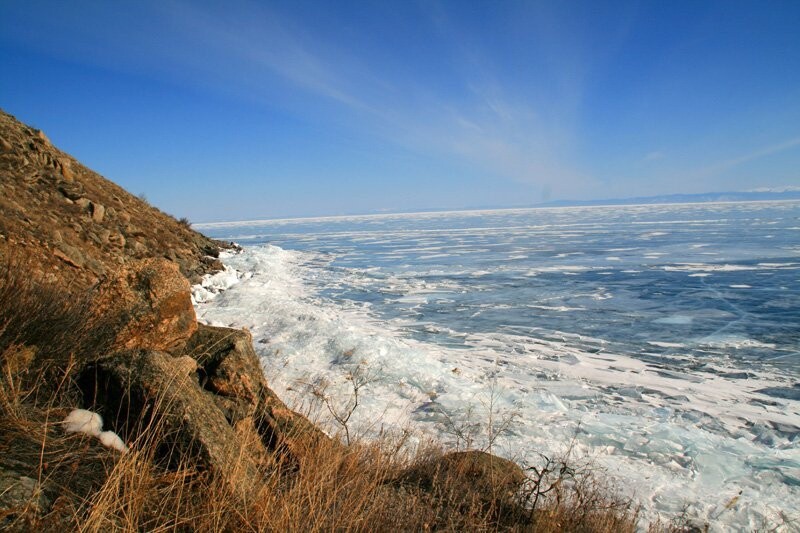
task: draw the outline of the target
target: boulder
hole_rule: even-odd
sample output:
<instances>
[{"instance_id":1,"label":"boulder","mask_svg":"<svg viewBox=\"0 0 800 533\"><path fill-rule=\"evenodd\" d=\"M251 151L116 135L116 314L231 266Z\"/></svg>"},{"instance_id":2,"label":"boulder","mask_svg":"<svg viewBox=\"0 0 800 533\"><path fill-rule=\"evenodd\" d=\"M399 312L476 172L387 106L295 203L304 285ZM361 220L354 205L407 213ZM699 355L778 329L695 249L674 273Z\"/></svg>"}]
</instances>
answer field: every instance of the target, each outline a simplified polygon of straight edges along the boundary
<instances>
[{"instance_id":1,"label":"boulder","mask_svg":"<svg viewBox=\"0 0 800 533\"><path fill-rule=\"evenodd\" d=\"M417 486L425 491L448 491L455 501L465 501L476 497L488 504L506 504L511 502L527 477L520 466L513 462L482 451L469 451L448 453L415 466L402 475L400 481L405 484Z\"/></svg>"},{"instance_id":2,"label":"boulder","mask_svg":"<svg viewBox=\"0 0 800 533\"><path fill-rule=\"evenodd\" d=\"M134 442L146 430L157 431L159 447L158 456L172 466L177 466L188 458L201 468L221 477L232 489L243 497L256 494L263 481L255 454L243 446L237 433L216 405L211 394L200 387L196 364L190 357L175 357L164 352L144 350L132 350L117 353L88 366L78 378L78 383L84 394L87 405L102 412L106 421L125 441Z\"/></svg>"},{"instance_id":3,"label":"boulder","mask_svg":"<svg viewBox=\"0 0 800 533\"><path fill-rule=\"evenodd\" d=\"M79 182L75 181L74 182L60 181L57 186L57 190L66 198L74 202L75 202L82 198L84 190L83 186Z\"/></svg>"},{"instance_id":4,"label":"boulder","mask_svg":"<svg viewBox=\"0 0 800 533\"><path fill-rule=\"evenodd\" d=\"M93 314L97 317L102 317L116 333L114 348L119 349L138 348L152 350L179 352L197 328L194 309L191 302L190 285L175 264L163 259L145 259L128 264L106 279L98 286L92 302Z\"/></svg>"},{"instance_id":5,"label":"boulder","mask_svg":"<svg viewBox=\"0 0 800 533\"><path fill-rule=\"evenodd\" d=\"M74 199L74 203L80 207L80 208L85 210L89 209L91 205L91 201L88 198L82 197L75 200Z\"/></svg>"},{"instance_id":6,"label":"boulder","mask_svg":"<svg viewBox=\"0 0 800 533\"><path fill-rule=\"evenodd\" d=\"M63 180L68 183L74 183L75 175L72 169L72 163L68 158L64 157L59 157L57 160Z\"/></svg>"},{"instance_id":7,"label":"boulder","mask_svg":"<svg viewBox=\"0 0 800 533\"><path fill-rule=\"evenodd\" d=\"M63 242L57 242L53 251L54 255L63 261L76 268L83 268L86 263L86 259L80 249Z\"/></svg>"},{"instance_id":8,"label":"boulder","mask_svg":"<svg viewBox=\"0 0 800 533\"><path fill-rule=\"evenodd\" d=\"M203 386L215 395L217 403L231 424L237 424L250 418L267 449L277 449L297 458L305 454L308 449L322 441L330 442L329 438L304 417L290 410L269 388L261 366L252 344L252 337L248 331L199 324L196 332L186 345L186 353L195 359L201 368Z\"/></svg>"},{"instance_id":9,"label":"boulder","mask_svg":"<svg viewBox=\"0 0 800 533\"><path fill-rule=\"evenodd\" d=\"M51 501L41 484L35 479L11 470L0 469L0 529L19 527L22 531L25 523L14 524L19 515L32 515L41 516L50 508Z\"/></svg>"},{"instance_id":10,"label":"boulder","mask_svg":"<svg viewBox=\"0 0 800 533\"><path fill-rule=\"evenodd\" d=\"M91 210L92 220L96 223L102 223L105 215L105 208L103 205L93 202L91 204Z\"/></svg>"},{"instance_id":11,"label":"boulder","mask_svg":"<svg viewBox=\"0 0 800 533\"><path fill-rule=\"evenodd\" d=\"M37 130L36 133L36 137L43 142L46 146L50 146L51 144L50 140L49 139L45 133L41 130Z\"/></svg>"}]
</instances>

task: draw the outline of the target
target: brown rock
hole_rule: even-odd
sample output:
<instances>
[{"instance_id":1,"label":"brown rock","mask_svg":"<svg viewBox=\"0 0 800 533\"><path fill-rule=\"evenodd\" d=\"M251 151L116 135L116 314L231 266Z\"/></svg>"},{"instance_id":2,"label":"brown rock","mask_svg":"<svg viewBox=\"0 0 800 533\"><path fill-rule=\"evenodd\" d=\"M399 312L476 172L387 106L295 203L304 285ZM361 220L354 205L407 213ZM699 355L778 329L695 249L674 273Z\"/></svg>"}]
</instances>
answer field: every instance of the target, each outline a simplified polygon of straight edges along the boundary
<instances>
[{"instance_id":1,"label":"brown rock","mask_svg":"<svg viewBox=\"0 0 800 533\"><path fill-rule=\"evenodd\" d=\"M146 245L138 239L133 241L131 247L135 256L138 257L142 257L146 255L148 251Z\"/></svg>"},{"instance_id":2,"label":"brown rock","mask_svg":"<svg viewBox=\"0 0 800 533\"><path fill-rule=\"evenodd\" d=\"M77 205L82 209L89 209L92 203L88 198L82 197L80 198L79 198L74 201L76 205Z\"/></svg>"},{"instance_id":3,"label":"brown rock","mask_svg":"<svg viewBox=\"0 0 800 533\"><path fill-rule=\"evenodd\" d=\"M147 259L135 262L121 269L99 285L93 304L96 316L105 316L115 322L117 334L114 346L118 348L139 348L163 351L180 350L197 328L194 311L191 301L189 282L181 274L175 264L163 259Z\"/></svg>"},{"instance_id":4,"label":"brown rock","mask_svg":"<svg viewBox=\"0 0 800 533\"><path fill-rule=\"evenodd\" d=\"M44 144L49 146L51 143L49 139L46 135L42 130L36 130L36 135L39 140L43 141Z\"/></svg>"},{"instance_id":5,"label":"brown rock","mask_svg":"<svg viewBox=\"0 0 800 533\"><path fill-rule=\"evenodd\" d=\"M0 152L5 153L9 153L13 151L13 147L11 143L5 139L4 138L0 138Z\"/></svg>"},{"instance_id":6,"label":"brown rock","mask_svg":"<svg viewBox=\"0 0 800 533\"><path fill-rule=\"evenodd\" d=\"M59 160L61 167L61 174L65 182L70 183L74 182L75 176L73 171L71 167L71 163L67 158L63 158Z\"/></svg>"},{"instance_id":7,"label":"brown rock","mask_svg":"<svg viewBox=\"0 0 800 533\"><path fill-rule=\"evenodd\" d=\"M125 440L134 441L142 427L155 427L164 433L167 445L161 452L169 463L176 465L192 456L193 463L214 473L230 484L230 488L243 497L256 493L263 480L252 451L244 447L239 435L225 418L212 399L212 395L200 388L195 362L188 357L176 358L164 352L136 350L122 352L100 361L83 372L77 381L91 403L105 414L105 419Z\"/></svg>"},{"instance_id":8,"label":"brown rock","mask_svg":"<svg viewBox=\"0 0 800 533\"><path fill-rule=\"evenodd\" d=\"M119 248L124 248L126 243L126 239L121 233L117 232L110 232L108 238L108 242L111 246Z\"/></svg>"},{"instance_id":9,"label":"brown rock","mask_svg":"<svg viewBox=\"0 0 800 533\"><path fill-rule=\"evenodd\" d=\"M53 253L56 257L76 268L80 268L84 267L86 260L81 251L77 248L63 242L57 242Z\"/></svg>"},{"instance_id":10,"label":"brown rock","mask_svg":"<svg viewBox=\"0 0 800 533\"><path fill-rule=\"evenodd\" d=\"M257 356L253 349L251 335L246 331L198 324L198 329L186 345L186 353L196 360L205 373L204 388L216 394L217 404L231 423L236 424L247 419L251 419L266 448L279 450L297 458L303 455L321 441L330 442L329 438L305 418L289 409L269 388Z\"/></svg>"},{"instance_id":11,"label":"brown rock","mask_svg":"<svg viewBox=\"0 0 800 533\"><path fill-rule=\"evenodd\" d=\"M96 223L100 223L103 221L105 214L105 207L100 204L92 202L91 205L92 216L92 220Z\"/></svg>"},{"instance_id":12,"label":"brown rock","mask_svg":"<svg viewBox=\"0 0 800 533\"><path fill-rule=\"evenodd\" d=\"M106 273L106 269L104 265L100 262L93 258L87 257L86 261L86 265L89 270L98 276L102 276Z\"/></svg>"},{"instance_id":13,"label":"brown rock","mask_svg":"<svg viewBox=\"0 0 800 533\"><path fill-rule=\"evenodd\" d=\"M82 185L77 182L73 182L69 183L65 181L58 183L57 189L60 193L67 198L74 202L78 200L82 197L84 189Z\"/></svg>"}]
</instances>

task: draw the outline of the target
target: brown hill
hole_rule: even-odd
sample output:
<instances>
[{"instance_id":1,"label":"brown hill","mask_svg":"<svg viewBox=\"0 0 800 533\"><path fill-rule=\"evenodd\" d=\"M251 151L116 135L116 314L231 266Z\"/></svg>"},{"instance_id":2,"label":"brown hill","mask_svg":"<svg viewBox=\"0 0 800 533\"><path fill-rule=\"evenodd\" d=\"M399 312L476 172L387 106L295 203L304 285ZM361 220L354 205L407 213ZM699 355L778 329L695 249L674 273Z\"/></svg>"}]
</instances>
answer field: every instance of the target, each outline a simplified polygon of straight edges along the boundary
<instances>
[{"instance_id":1,"label":"brown hill","mask_svg":"<svg viewBox=\"0 0 800 533\"><path fill-rule=\"evenodd\" d=\"M40 272L33 272L77 288L85 288L119 266L134 259L163 257L177 263L182 273L193 282L205 273L219 269L218 251L221 244L192 230L186 221L179 221L89 169L69 155L54 147L43 132L27 126L0 109L0 260L7 261L21 255Z\"/></svg>"}]
</instances>

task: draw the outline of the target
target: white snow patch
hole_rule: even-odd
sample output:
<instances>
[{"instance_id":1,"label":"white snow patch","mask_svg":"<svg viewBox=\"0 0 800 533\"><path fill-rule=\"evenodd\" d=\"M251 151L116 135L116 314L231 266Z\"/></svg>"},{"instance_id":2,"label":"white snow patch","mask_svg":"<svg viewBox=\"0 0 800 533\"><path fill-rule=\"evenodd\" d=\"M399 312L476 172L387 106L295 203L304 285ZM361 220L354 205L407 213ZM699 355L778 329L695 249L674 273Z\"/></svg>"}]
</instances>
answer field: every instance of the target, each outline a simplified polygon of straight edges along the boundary
<instances>
[{"instance_id":1,"label":"white snow patch","mask_svg":"<svg viewBox=\"0 0 800 533\"><path fill-rule=\"evenodd\" d=\"M648 344L659 347L670 348L680 348L684 347L684 345L680 343L667 342L655 341L648 341Z\"/></svg>"}]
</instances>

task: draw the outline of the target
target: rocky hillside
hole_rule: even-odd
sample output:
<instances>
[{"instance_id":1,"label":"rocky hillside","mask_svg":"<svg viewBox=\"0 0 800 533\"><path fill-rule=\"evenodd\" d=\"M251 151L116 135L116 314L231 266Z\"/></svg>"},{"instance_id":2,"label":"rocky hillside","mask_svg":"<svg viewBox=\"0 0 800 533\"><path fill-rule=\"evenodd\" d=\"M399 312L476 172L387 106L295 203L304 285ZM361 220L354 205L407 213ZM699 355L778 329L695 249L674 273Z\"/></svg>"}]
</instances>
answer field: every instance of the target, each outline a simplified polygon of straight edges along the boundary
<instances>
[{"instance_id":1,"label":"rocky hillside","mask_svg":"<svg viewBox=\"0 0 800 533\"><path fill-rule=\"evenodd\" d=\"M0 109L0 260L8 260L20 255L41 271L33 274L43 274L78 288L85 288L122 264L140 258L164 257L178 265L182 273L193 282L203 274L221 268L217 258L220 244L192 230L186 221L182 222L152 206L86 167L51 144L44 132L25 125Z\"/></svg>"},{"instance_id":2,"label":"rocky hillside","mask_svg":"<svg viewBox=\"0 0 800 533\"><path fill-rule=\"evenodd\" d=\"M199 471L209 472L237 492L253 490L263 484L264 468L259 460L276 451L297 461L305 444L329 440L306 419L292 412L270 391L247 332L197 324L191 300L190 282L221 267L218 249L234 245L211 240L131 194L54 147L43 133L0 111L0 528L30 530L32 523L52 514L58 494L71 493L71 505L82 507L88 493L52 468L42 477L42 464L33 453L37 448L59 456L82 445L65 434L60 425L32 421L38 416L61 418L73 407L84 407L102 415L106 425L132 445L147 436L149 427L158 426L160 433L147 448L162 462L173 464L181 461ZM101 485L109 472L86 472L86 463L78 460L70 469ZM75 508L49 522L50 526L70 521ZM45 430L40 442L27 434L31 426ZM51 444L60 441L66 446L56 453ZM22 399L37 397L31 405Z\"/></svg>"}]
</instances>

